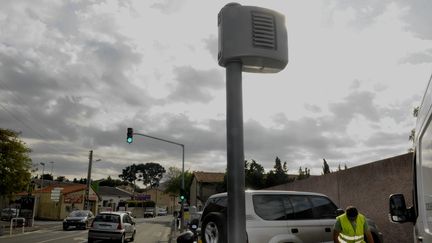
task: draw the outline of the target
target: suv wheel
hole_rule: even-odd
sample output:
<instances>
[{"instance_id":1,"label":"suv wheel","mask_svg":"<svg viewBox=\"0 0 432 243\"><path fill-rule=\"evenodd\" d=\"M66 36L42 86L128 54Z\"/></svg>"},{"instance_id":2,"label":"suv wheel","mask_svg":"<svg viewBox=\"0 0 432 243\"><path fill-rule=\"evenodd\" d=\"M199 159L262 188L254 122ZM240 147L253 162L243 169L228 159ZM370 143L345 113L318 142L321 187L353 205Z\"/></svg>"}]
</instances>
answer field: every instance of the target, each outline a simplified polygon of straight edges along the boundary
<instances>
[{"instance_id":1,"label":"suv wheel","mask_svg":"<svg viewBox=\"0 0 432 243\"><path fill-rule=\"evenodd\" d=\"M225 242L226 240L226 230L224 224L224 217L218 214L208 214L203 221L202 236L203 243L216 243Z\"/></svg>"}]
</instances>

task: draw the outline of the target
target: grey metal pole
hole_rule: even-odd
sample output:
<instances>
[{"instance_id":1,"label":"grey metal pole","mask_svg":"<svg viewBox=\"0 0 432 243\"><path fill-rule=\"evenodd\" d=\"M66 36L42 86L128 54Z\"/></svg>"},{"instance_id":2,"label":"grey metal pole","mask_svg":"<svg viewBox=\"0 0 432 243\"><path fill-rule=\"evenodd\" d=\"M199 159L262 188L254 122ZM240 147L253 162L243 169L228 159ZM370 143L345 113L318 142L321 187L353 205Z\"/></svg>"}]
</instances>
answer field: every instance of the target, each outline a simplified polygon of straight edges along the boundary
<instances>
[{"instance_id":1,"label":"grey metal pole","mask_svg":"<svg viewBox=\"0 0 432 243\"><path fill-rule=\"evenodd\" d=\"M45 163L42 162L40 163L43 167L42 176L41 180L42 179L41 185L41 189L43 189L44 179L44 173Z\"/></svg>"},{"instance_id":2,"label":"grey metal pole","mask_svg":"<svg viewBox=\"0 0 432 243\"><path fill-rule=\"evenodd\" d=\"M89 163L87 177L86 187L85 198L86 202L85 204L85 208L86 210L90 210L89 207L89 196L90 186L91 174L92 166L93 150L90 150L89 159Z\"/></svg>"},{"instance_id":3,"label":"grey metal pole","mask_svg":"<svg viewBox=\"0 0 432 243\"><path fill-rule=\"evenodd\" d=\"M181 186L183 191L185 191L185 187L184 174L184 145L180 145L182 146L182 184ZM184 202L182 199L181 204L181 232L183 232L185 228L184 225Z\"/></svg>"},{"instance_id":4,"label":"grey metal pole","mask_svg":"<svg viewBox=\"0 0 432 243\"><path fill-rule=\"evenodd\" d=\"M228 176L227 180L228 202L228 243L246 243L246 228L245 205L245 190L244 154L243 135L243 122L242 99L242 65L240 61L233 61L226 64L226 86L227 98L226 102L227 110L227 172Z\"/></svg>"}]
</instances>

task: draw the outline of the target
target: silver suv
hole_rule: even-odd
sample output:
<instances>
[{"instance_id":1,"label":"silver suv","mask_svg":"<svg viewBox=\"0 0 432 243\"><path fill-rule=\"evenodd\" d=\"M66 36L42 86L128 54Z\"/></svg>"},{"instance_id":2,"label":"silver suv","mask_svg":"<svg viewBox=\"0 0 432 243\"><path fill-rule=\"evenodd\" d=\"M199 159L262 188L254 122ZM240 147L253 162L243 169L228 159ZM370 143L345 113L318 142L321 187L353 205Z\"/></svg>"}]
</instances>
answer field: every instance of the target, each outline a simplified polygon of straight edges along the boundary
<instances>
[{"instance_id":1,"label":"silver suv","mask_svg":"<svg viewBox=\"0 0 432 243\"><path fill-rule=\"evenodd\" d=\"M245 194L246 225L247 237L249 243L262 243L269 242L273 243L288 242L306 243L311 242L333 242L332 234L336 216L340 213L336 205L325 195L316 193L292 191L271 191L267 190L253 191L247 190ZM207 201L201 217L201 238L204 243L216 243L227 242L227 193L219 193L211 196ZM378 243L382 242L382 236L377 230L375 224L371 223L371 230Z\"/></svg>"}]
</instances>

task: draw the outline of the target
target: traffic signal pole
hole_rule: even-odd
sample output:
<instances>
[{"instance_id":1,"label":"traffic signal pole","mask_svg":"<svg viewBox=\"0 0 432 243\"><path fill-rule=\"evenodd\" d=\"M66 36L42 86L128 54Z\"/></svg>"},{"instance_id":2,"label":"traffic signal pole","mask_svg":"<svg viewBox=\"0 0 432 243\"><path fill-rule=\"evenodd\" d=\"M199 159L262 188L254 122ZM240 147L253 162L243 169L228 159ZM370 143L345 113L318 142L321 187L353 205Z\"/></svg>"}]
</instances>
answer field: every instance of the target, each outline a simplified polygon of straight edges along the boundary
<instances>
[{"instance_id":1,"label":"traffic signal pole","mask_svg":"<svg viewBox=\"0 0 432 243\"><path fill-rule=\"evenodd\" d=\"M184 171L184 164L185 152L185 148L184 144L182 144L175 142L167 140L152 136L140 133L133 132L133 130L132 128L128 128L127 138L127 142L130 143L132 143L133 139L132 140L132 135L137 135L146 137L165 142L181 146L182 150L182 173L181 190L184 191L185 191ZM184 200L181 200L181 231L185 230L184 229Z\"/></svg>"}]
</instances>

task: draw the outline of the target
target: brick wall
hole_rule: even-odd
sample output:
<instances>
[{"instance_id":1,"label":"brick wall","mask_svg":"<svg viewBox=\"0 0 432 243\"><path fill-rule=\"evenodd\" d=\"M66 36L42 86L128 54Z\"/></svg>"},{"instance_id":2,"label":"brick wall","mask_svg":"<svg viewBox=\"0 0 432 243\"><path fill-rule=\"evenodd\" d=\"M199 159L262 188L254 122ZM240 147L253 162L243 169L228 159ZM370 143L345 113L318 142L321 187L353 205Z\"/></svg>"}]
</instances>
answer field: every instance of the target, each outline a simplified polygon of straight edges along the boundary
<instances>
[{"instance_id":1,"label":"brick wall","mask_svg":"<svg viewBox=\"0 0 432 243\"><path fill-rule=\"evenodd\" d=\"M383 233L385 242L413 242L413 225L409 223L401 224L397 224L389 222L389 216L388 199L391 194L396 193L403 193L407 201L407 205L412 205L413 174L412 167L412 153L407 153L402 155L370 163L345 170L311 178L269 188L275 190L289 190L306 191L322 193L328 196L341 208L345 208L350 205L354 205L364 214L368 217L374 220L381 232Z\"/></svg>"}]
</instances>

